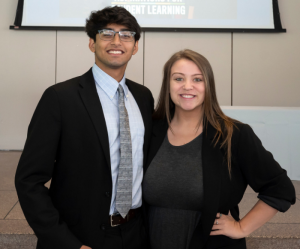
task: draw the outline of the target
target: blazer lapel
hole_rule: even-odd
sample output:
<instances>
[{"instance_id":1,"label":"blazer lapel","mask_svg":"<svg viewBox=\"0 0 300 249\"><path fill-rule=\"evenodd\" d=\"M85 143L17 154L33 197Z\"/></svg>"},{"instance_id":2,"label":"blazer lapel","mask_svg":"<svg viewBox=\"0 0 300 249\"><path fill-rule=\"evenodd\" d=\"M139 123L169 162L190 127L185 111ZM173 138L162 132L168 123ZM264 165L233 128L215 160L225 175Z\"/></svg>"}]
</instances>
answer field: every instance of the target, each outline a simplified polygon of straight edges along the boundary
<instances>
[{"instance_id":1,"label":"blazer lapel","mask_svg":"<svg viewBox=\"0 0 300 249\"><path fill-rule=\"evenodd\" d=\"M87 73L82 76L80 80L80 84L79 93L93 123L100 141L102 146L107 163L111 167L110 159L109 142L106 124L104 115L100 100L96 88L95 82L91 68Z\"/></svg>"}]
</instances>

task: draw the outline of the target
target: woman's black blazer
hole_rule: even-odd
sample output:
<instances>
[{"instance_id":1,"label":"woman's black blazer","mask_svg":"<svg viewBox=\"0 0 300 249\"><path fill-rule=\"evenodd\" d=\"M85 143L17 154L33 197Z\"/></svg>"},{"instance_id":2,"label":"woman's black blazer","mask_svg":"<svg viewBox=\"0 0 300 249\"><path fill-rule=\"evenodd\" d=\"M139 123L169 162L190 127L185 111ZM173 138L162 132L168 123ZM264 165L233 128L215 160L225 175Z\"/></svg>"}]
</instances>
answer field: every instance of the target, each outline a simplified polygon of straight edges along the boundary
<instances>
[{"instance_id":1,"label":"woman's black blazer","mask_svg":"<svg viewBox=\"0 0 300 249\"><path fill-rule=\"evenodd\" d=\"M229 173L226 158L226 154L224 150L220 148L220 142L214 147L214 138L216 131L209 123L203 130L202 155L204 198L204 206L202 212L201 218L196 228L192 238L190 248L205 249L221 248L232 249L246 249L245 238L241 239L235 240L225 236L209 236L217 213L228 214L229 211L236 220L239 220L239 210L238 205L242 199L248 183L253 190L263 196L267 196L287 201L294 205L295 201L295 189L285 170L275 161L271 153L266 150L249 125L237 122L233 132L232 139L231 179ZM159 149L166 135L168 127L166 120L156 120L154 123L147 163L145 169L145 174L149 165ZM147 208L147 203L144 202Z\"/></svg>"}]
</instances>

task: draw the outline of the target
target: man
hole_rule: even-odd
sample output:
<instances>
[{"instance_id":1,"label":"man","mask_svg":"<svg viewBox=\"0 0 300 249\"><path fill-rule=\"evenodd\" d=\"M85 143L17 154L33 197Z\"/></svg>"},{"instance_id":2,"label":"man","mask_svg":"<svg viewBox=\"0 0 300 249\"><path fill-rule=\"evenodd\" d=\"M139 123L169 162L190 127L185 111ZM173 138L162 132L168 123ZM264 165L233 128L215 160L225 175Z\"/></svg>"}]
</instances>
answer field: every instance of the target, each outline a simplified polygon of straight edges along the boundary
<instances>
[{"instance_id":1,"label":"man","mask_svg":"<svg viewBox=\"0 0 300 249\"><path fill-rule=\"evenodd\" d=\"M138 41L140 37L140 28L135 18L126 10L120 7L108 7L100 11L92 13L86 24L86 32L90 38L89 47L95 55L95 65L84 75L50 87L44 93L36 109L28 129L28 135L24 150L17 169L15 182L21 206L28 221L38 238L38 249L121 248L145 248L145 232L141 216L141 183L143 175L143 161L146 157L152 126L151 118L154 102L151 92L145 87L125 78L125 70L128 62L138 50ZM50 190L43 185L52 178Z\"/></svg>"}]
</instances>

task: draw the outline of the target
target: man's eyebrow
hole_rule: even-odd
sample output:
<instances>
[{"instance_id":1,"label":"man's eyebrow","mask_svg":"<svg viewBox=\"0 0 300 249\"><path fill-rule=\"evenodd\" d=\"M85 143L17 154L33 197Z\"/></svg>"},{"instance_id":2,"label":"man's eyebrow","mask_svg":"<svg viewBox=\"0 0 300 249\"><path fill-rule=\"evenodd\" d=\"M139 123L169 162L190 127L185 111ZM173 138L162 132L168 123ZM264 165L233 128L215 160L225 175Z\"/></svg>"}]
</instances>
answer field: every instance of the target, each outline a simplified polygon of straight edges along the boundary
<instances>
[{"instance_id":1,"label":"man's eyebrow","mask_svg":"<svg viewBox=\"0 0 300 249\"><path fill-rule=\"evenodd\" d=\"M130 29L126 28L124 29L119 30L121 31L130 31ZM107 30L111 30L116 31L114 29L110 28L102 28Z\"/></svg>"}]
</instances>

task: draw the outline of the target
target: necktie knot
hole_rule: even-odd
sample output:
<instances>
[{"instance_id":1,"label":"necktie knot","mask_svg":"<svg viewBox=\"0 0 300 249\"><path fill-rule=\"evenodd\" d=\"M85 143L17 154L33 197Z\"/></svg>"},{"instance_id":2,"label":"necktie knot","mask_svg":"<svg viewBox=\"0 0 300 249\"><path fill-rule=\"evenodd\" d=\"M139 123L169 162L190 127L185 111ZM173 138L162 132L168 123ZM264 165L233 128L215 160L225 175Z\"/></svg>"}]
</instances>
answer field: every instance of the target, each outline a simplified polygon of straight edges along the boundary
<instances>
[{"instance_id":1,"label":"necktie knot","mask_svg":"<svg viewBox=\"0 0 300 249\"><path fill-rule=\"evenodd\" d=\"M124 90L122 86L122 85L119 84L118 88L119 94L123 96L124 94Z\"/></svg>"}]
</instances>

